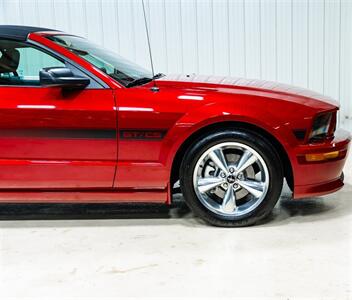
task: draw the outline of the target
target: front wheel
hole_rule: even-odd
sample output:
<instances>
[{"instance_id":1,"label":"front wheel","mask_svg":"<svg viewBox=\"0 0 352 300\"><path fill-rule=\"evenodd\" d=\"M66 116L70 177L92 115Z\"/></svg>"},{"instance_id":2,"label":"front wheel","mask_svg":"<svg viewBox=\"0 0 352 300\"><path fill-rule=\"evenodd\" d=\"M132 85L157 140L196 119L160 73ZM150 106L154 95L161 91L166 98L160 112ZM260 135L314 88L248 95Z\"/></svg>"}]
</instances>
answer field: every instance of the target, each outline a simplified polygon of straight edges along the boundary
<instances>
[{"instance_id":1,"label":"front wheel","mask_svg":"<svg viewBox=\"0 0 352 300\"><path fill-rule=\"evenodd\" d=\"M268 215L275 205L281 193L283 181L283 174L279 156L270 142L265 138L252 131L246 130L231 129L220 132L214 132L200 138L191 145L182 162L180 173L180 183L185 200L194 213L212 225L230 227L251 225Z\"/></svg>"}]
</instances>

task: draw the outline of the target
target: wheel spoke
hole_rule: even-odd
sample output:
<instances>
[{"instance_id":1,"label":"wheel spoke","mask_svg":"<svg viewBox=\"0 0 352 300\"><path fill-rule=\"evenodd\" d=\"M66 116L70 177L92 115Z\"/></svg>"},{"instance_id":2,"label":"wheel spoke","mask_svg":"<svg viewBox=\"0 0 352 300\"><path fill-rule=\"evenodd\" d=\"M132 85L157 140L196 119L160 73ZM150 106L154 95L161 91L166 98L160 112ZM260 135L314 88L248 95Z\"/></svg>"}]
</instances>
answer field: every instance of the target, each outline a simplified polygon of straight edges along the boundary
<instances>
[{"instance_id":1,"label":"wheel spoke","mask_svg":"<svg viewBox=\"0 0 352 300\"><path fill-rule=\"evenodd\" d=\"M252 152L246 150L241 157L238 162L236 168L236 172L239 173L243 171L251 165L257 161L257 157L251 153Z\"/></svg>"},{"instance_id":2,"label":"wheel spoke","mask_svg":"<svg viewBox=\"0 0 352 300\"><path fill-rule=\"evenodd\" d=\"M261 197L264 191L264 184L261 182L256 181L252 180L245 180L243 181L238 181L238 183L241 187L245 189L250 193L257 198Z\"/></svg>"},{"instance_id":3,"label":"wheel spoke","mask_svg":"<svg viewBox=\"0 0 352 300\"><path fill-rule=\"evenodd\" d=\"M227 141L214 144L207 149L198 159L195 165L192 178L195 195L200 202L206 209L217 215L227 217L242 216L252 211L264 201L270 186L270 179L267 165L261 154L256 151L252 146L235 141Z\"/></svg>"},{"instance_id":4,"label":"wheel spoke","mask_svg":"<svg viewBox=\"0 0 352 300\"><path fill-rule=\"evenodd\" d=\"M217 149L209 153L209 157L215 164L220 169L227 174L228 173L228 169L227 162L222 150L221 149Z\"/></svg>"},{"instance_id":5,"label":"wheel spoke","mask_svg":"<svg viewBox=\"0 0 352 300\"><path fill-rule=\"evenodd\" d=\"M205 178L200 178L198 181L198 190L202 193L204 193L220 185L226 181L225 179L216 177L209 177Z\"/></svg>"},{"instance_id":6,"label":"wheel spoke","mask_svg":"<svg viewBox=\"0 0 352 300\"><path fill-rule=\"evenodd\" d=\"M236 197L233 189L230 185L226 191L222 204L222 209L224 212L231 213L236 209Z\"/></svg>"}]
</instances>

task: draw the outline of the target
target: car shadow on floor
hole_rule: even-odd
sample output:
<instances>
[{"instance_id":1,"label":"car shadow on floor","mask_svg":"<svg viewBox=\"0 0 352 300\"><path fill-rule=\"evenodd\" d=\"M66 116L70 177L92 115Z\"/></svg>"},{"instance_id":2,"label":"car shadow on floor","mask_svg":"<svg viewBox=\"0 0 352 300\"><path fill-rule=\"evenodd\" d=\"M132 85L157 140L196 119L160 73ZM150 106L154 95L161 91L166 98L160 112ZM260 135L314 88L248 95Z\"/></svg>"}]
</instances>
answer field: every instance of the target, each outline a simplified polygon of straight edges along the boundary
<instances>
[{"instance_id":1,"label":"car shadow on floor","mask_svg":"<svg viewBox=\"0 0 352 300\"><path fill-rule=\"evenodd\" d=\"M299 223L312 222L344 217L345 216L352 215L352 186L347 186L343 189L336 193L322 197L308 198L296 200L293 200L289 197L281 197L279 202L269 216L259 224L265 226L277 226L294 222Z\"/></svg>"},{"instance_id":2,"label":"car shadow on floor","mask_svg":"<svg viewBox=\"0 0 352 300\"><path fill-rule=\"evenodd\" d=\"M176 195L174 204L170 207L165 205L151 204L0 204L0 221L39 220L37 221L52 220L106 220L129 219L133 224L133 220L158 220L163 224L179 224L193 227L198 225L202 226L203 222L194 217L183 200L181 195ZM266 226L274 226L281 225L293 222L308 222L316 220L322 220L330 218L340 217L344 215L352 214L352 199L349 199L352 193L352 187L350 186L345 189L337 193L324 197L310 198L298 200L293 200L287 195L283 195L271 214L257 225ZM6 222L1 222L0 227L7 227Z\"/></svg>"},{"instance_id":3,"label":"car shadow on floor","mask_svg":"<svg viewBox=\"0 0 352 300\"><path fill-rule=\"evenodd\" d=\"M169 213L170 209L165 205L147 205L139 204L135 205L119 204L0 204L0 220L45 220L90 219L113 219L117 218L122 219L127 219L131 218L140 219L169 218Z\"/></svg>"}]
</instances>

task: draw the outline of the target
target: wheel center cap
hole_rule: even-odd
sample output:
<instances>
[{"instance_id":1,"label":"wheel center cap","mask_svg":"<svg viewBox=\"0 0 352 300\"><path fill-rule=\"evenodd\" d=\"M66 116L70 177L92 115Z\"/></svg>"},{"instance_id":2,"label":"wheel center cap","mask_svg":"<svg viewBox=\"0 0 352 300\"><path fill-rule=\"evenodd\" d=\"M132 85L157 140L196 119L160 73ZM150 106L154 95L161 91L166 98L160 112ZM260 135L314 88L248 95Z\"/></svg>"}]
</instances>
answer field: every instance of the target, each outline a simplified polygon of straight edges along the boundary
<instances>
[{"instance_id":1,"label":"wheel center cap","mask_svg":"<svg viewBox=\"0 0 352 300\"><path fill-rule=\"evenodd\" d=\"M229 184L233 184L236 180L235 176L234 175L230 175L227 177L227 181Z\"/></svg>"}]
</instances>

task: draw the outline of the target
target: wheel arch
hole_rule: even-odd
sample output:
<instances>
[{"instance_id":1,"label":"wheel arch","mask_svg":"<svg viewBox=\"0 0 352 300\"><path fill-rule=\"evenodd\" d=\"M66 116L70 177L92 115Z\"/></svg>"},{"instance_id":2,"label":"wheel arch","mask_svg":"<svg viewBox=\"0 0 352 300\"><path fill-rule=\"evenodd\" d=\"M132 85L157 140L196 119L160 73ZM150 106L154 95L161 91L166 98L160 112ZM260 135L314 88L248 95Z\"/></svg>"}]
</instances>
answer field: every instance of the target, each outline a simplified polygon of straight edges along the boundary
<instances>
[{"instance_id":1,"label":"wheel arch","mask_svg":"<svg viewBox=\"0 0 352 300\"><path fill-rule=\"evenodd\" d=\"M178 149L173 159L172 164L170 178L170 185L171 189L179 177L179 171L184 155L195 139L197 139L203 135L208 134L212 132L224 129L231 128L241 129L254 132L263 136L274 146L278 153L281 159L281 163L283 168L284 175L289 186L293 192L294 186L294 179L292 166L288 155L284 147L276 137L266 130L256 125L247 122L239 121L223 121L207 125L197 130L185 139L181 145Z\"/></svg>"}]
</instances>

